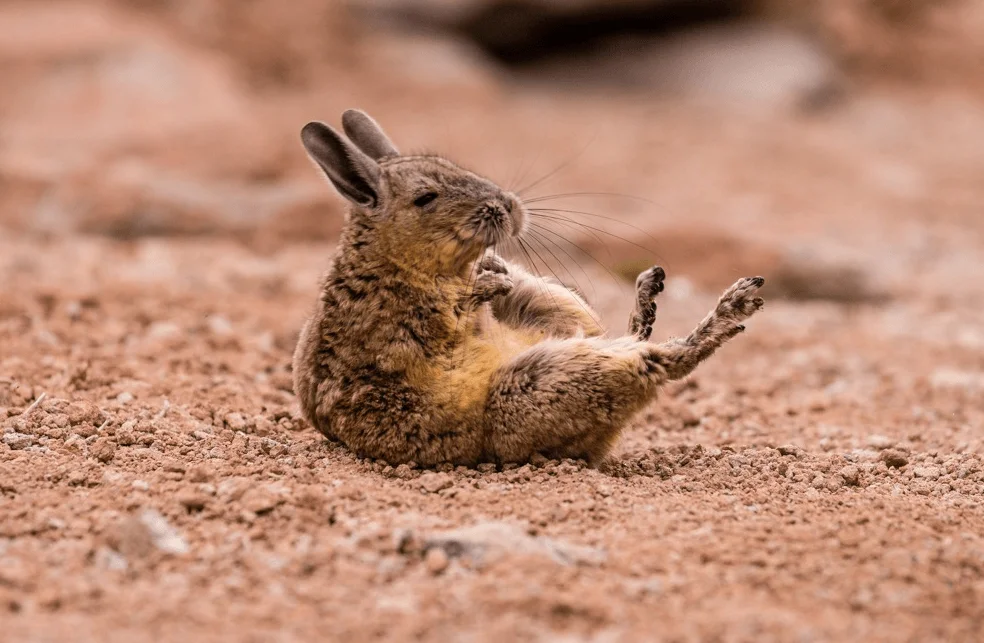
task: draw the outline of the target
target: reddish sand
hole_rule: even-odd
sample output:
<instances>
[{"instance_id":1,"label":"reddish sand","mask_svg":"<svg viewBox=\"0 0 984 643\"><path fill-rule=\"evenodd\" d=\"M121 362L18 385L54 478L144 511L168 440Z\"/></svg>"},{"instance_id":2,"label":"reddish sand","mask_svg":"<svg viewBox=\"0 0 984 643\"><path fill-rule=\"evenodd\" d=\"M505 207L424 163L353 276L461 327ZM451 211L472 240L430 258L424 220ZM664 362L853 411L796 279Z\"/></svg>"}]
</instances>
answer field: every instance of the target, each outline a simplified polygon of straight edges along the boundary
<instances>
[{"instance_id":1,"label":"reddish sand","mask_svg":"<svg viewBox=\"0 0 984 643\"><path fill-rule=\"evenodd\" d=\"M91 42L32 3L9 3L0 10L0 36L26 23L62 28L62 37L0 46L1 73L26 83L0 105L5 130L0 165L0 641L323 640L327 639L781 641L978 640L984 626L984 103L974 89L871 84L854 86L841 102L816 115L760 106L724 107L607 91L577 96L516 84L476 67L453 82L428 77L422 48L402 72L366 81L343 65L296 70L301 79L228 72L222 50L246 46L180 31L158 16L124 19L106 8L112 34ZM296 134L306 119L336 122L342 109L355 104L373 112L401 146L436 148L508 185L522 185L575 158L533 194L620 191L652 201L611 197L555 202L627 221L580 218L655 251L654 257L617 238L601 248L593 233L557 227L617 274L657 260L670 274L653 338L686 332L712 305L717 291L744 274L765 274L773 287L764 312L688 381L675 384L625 434L611 463L595 471L578 462L541 461L518 467L423 471L360 460L316 434L299 417L291 390L290 355L340 226L341 203L304 158ZM181 81L210 89L195 106L137 87L137 103L97 101L78 87L130 88L126 67L83 55L89 48L127 52L145 46L169 53L125 59L203 75ZM567 260L578 285L619 334L630 302L629 288L586 259L583 273ZM358 64L377 73L396 60L376 52ZM70 98L77 117L48 120Z\"/></svg>"}]
</instances>

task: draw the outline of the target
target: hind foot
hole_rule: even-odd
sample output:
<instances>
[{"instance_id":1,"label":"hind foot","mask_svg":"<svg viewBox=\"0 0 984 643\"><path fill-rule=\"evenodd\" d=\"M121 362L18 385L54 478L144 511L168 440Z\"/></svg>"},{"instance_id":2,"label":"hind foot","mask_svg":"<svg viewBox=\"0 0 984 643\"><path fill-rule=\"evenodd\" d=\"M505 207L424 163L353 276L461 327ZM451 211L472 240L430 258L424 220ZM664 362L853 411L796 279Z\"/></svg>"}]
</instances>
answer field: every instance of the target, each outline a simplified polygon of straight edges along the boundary
<instances>
[{"instance_id":1,"label":"hind foot","mask_svg":"<svg viewBox=\"0 0 984 643\"><path fill-rule=\"evenodd\" d=\"M657 309L656 298L664 289L665 272L660 266L655 266L639 274L636 281L636 301L634 310L630 317L629 326L629 333L634 336L640 341L647 341L651 335Z\"/></svg>"}]
</instances>

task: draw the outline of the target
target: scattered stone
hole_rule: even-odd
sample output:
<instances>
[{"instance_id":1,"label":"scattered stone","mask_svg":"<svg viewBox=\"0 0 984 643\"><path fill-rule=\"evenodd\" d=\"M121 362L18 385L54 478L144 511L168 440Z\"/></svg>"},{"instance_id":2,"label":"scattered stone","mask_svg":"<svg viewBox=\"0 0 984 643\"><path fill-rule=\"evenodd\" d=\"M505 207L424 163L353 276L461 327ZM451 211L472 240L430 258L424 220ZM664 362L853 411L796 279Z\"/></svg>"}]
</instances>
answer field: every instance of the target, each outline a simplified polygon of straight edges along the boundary
<instances>
[{"instance_id":1,"label":"scattered stone","mask_svg":"<svg viewBox=\"0 0 984 643\"><path fill-rule=\"evenodd\" d=\"M211 480L211 472L205 467L201 465L195 465L190 470L188 475L191 482L207 482Z\"/></svg>"},{"instance_id":2,"label":"scattered stone","mask_svg":"<svg viewBox=\"0 0 984 643\"><path fill-rule=\"evenodd\" d=\"M6 443L11 450L19 450L24 449L32 445L34 440L33 436L22 433L12 432L3 434L3 442Z\"/></svg>"},{"instance_id":3,"label":"scattered stone","mask_svg":"<svg viewBox=\"0 0 984 643\"><path fill-rule=\"evenodd\" d=\"M269 438L262 438L260 441L260 447L266 454L272 457L279 457L288 453L288 446Z\"/></svg>"},{"instance_id":4,"label":"scattered stone","mask_svg":"<svg viewBox=\"0 0 984 643\"><path fill-rule=\"evenodd\" d=\"M108 463L114 459L117 448L117 444L108 438L99 438L94 442L90 448L89 453L99 461L103 463Z\"/></svg>"},{"instance_id":5,"label":"scattered stone","mask_svg":"<svg viewBox=\"0 0 984 643\"><path fill-rule=\"evenodd\" d=\"M242 414L232 412L234 413L228 413L224 418L225 425L235 431L244 431L246 427L246 420Z\"/></svg>"},{"instance_id":6,"label":"scattered stone","mask_svg":"<svg viewBox=\"0 0 984 643\"><path fill-rule=\"evenodd\" d=\"M71 403L68 407L68 419L72 426L78 425L84 423L88 423L94 426L99 426L105 419L104 415L97 405L89 401L79 400Z\"/></svg>"},{"instance_id":7,"label":"scattered stone","mask_svg":"<svg viewBox=\"0 0 984 643\"><path fill-rule=\"evenodd\" d=\"M860 472L858 467L854 465L848 465L840 469L839 473L843 479L845 484L852 486L856 486L859 484Z\"/></svg>"},{"instance_id":8,"label":"scattered stone","mask_svg":"<svg viewBox=\"0 0 984 643\"><path fill-rule=\"evenodd\" d=\"M884 450L892 447L896 444L894 440L884 435L875 434L868 436L866 441L868 446L877 450Z\"/></svg>"},{"instance_id":9,"label":"scattered stone","mask_svg":"<svg viewBox=\"0 0 984 643\"><path fill-rule=\"evenodd\" d=\"M178 500L181 505L188 511L202 511L209 502L209 497L203 492L191 490L186 490L179 495Z\"/></svg>"},{"instance_id":10,"label":"scattered stone","mask_svg":"<svg viewBox=\"0 0 984 643\"><path fill-rule=\"evenodd\" d=\"M493 463L481 463L476 467L479 472L484 474L493 473L496 471L496 465Z\"/></svg>"},{"instance_id":11,"label":"scattered stone","mask_svg":"<svg viewBox=\"0 0 984 643\"><path fill-rule=\"evenodd\" d=\"M426 553L424 561L427 568L432 574L436 575L440 574L448 567L450 560L446 552L438 547L429 549Z\"/></svg>"},{"instance_id":12,"label":"scattered stone","mask_svg":"<svg viewBox=\"0 0 984 643\"><path fill-rule=\"evenodd\" d=\"M882 452L881 457L882 461L889 467L900 468L908 464L909 460L906 454L896 449L887 449Z\"/></svg>"},{"instance_id":13,"label":"scattered stone","mask_svg":"<svg viewBox=\"0 0 984 643\"><path fill-rule=\"evenodd\" d=\"M119 404L124 405L128 404L134 400L134 395L128 391L124 391L117 395L116 400Z\"/></svg>"},{"instance_id":14,"label":"scattered stone","mask_svg":"<svg viewBox=\"0 0 984 643\"><path fill-rule=\"evenodd\" d=\"M261 415L253 417L253 423L255 427L255 433L260 436L268 436L273 435L276 431L276 425L271 420ZM284 449L285 453L287 449L285 445Z\"/></svg>"},{"instance_id":15,"label":"scattered stone","mask_svg":"<svg viewBox=\"0 0 984 643\"><path fill-rule=\"evenodd\" d=\"M284 501L283 497L275 492L267 486L261 486L257 487L252 487L246 490L241 499L241 503L245 509L258 515L270 512Z\"/></svg>"},{"instance_id":16,"label":"scattered stone","mask_svg":"<svg viewBox=\"0 0 984 643\"><path fill-rule=\"evenodd\" d=\"M939 478L941 474L941 472L939 468L935 466L925 466L923 467L916 467L912 470L915 477L930 480L935 480Z\"/></svg>"},{"instance_id":17,"label":"scattered stone","mask_svg":"<svg viewBox=\"0 0 984 643\"><path fill-rule=\"evenodd\" d=\"M415 475L414 470L410 468L407 464L401 464L396 467L392 473L393 477L400 479L407 480L412 479Z\"/></svg>"},{"instance_id":18,"label":"scattered stone","mask_svg":"<svg viewBox=\"0 0 984 643\"><path fill-rule=\"evenodd\" d=\"M441 490L449 488L453 486L453 479L446 473L429 472L422 475L418 478L418 483L421 489L429 493L436 493Z\"/></svg>"},{"instance_id":19,"label":"scattered stone","mask_svg":"<svg viewBox=\"0 0 984 643\"><path fill-rule=\"evenodd\" d=\"M212 315L207 318L207 325L210 332L216 336L225 337L231 335L233 330L231 322L226 318L220 315Z\"/></svg>"},{"instance_id":20,"label":"scattered stone","mask_svg":"<svg viewBox=\"0 0 984 643\"><path fill-rule=\"evenodd\" d=\"M180 533L171 526L163 515L153 509L145 509L139 515L127 517L119 526L115 533L110 536L111 544L116 551L128 558L145 557L156 550L167 554L180 555L189 552L189 546Z\"/></svg>"},{"instance_id":21,"label":"scattered stone","mask_svg":"<svg viewBox=\"0 0 984 643\"><path fill-rule=\"evenodd\" d=\"M432 534L424 540L424 549L440 548L451 558L466 558L474 565L479 566L508 555L531 555L543 557L562 565L597 565L605 559L604 551L596 549L529 535L525 530L512 524L497 522L486 522L467 527Z\"/></svg>"},{"instance_id":22,"label":"scattered stone","mask_svg":"<svg viewBox=\"0 0 984 643\"><path fill-rule=\"evenodd\" d=\"M776 448L781 455L789 455L798 457L804 450L794 445L783 445Z\"/></svg>"},{"instance_id":23,"label":"scattered stone","mask_svg":"<svg viewBox=\"0 0 984 643\"><path fill-rule=\"evenodd\" d=\"M128 561L123 555L107 547L101 547L95 552L94 559L94 564L102 568L112 571L126 571L128 567Z\"/></svg>"}]
</instances>

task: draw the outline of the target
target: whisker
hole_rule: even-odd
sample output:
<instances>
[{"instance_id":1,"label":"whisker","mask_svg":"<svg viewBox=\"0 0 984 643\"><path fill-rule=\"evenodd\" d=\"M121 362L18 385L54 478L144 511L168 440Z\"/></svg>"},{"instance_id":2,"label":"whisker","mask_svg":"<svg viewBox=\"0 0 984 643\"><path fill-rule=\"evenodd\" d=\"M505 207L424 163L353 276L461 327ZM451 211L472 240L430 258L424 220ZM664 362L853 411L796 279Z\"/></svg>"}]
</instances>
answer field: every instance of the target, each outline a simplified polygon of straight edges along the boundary
<instances>
[{"instance_id":1,"label":"whisker","mask_svg":"<svg viewBox=\"0 0 984 643\"><path fill-rule=\"evenodd\" d=\"M617 223L630 228L644 235L655 243L659 243L657 239L640 227L616 218L591 212L558 208L528 208L528 210L540 212L563 213L590 216Z\"/></svg>"},{"instance_id":2,"label":"whisker","mask_svg":"<svg viewBox=\"0 0 984 643\"><path fill-rule=\"evenodd\" d=\"M515 192L517 195L521 195L525 192L541 184L567 167L581 156L588 149L595 139L597 133L596 131L578 153L539 179Z\"/></svg>"},{"instance_id":3,"label":"whisker","mask_svg":"<svg viewBox=\"0 0 984 643\"><path fill-rule=\"evenodd\" d=\"M537 265L533 260L526 246L520 238L516 236L515 240L527 259L532 270L536 272L538 276L542 278L543 276L539 271ZM561 309L549 288L544 287L542 283L538 285L546 295L550 298L554 305L554 308L559 311ZM536 254L534 249L530 248L535 254Z\"/></svg>"},{"instance_id":4,"label":"whisker","mask_svg":"<svg viewBox=\"0 0 984 643\"><path fill-rule=\"evenodd\" d=\"M524 203L534 203L551 200L570 198L598 196L617 197L639 201L654 205L659 205L650 199L635 195L613 192L573 192L571 193L564 193L552 195L543 195L524 199Z\"/></svg>"},{"instance_id":5,"label":"whisker","mask_svg":"<svg viewBox=\"0 0 984 643\"><path fill-rule=\"evenodd\" d=\"M592 292L596 292L590 278L576 260L560 246L555 242L544 235L530 229L528 232L534 239L537 239L545 251L549 252L556 262L561 265L570 277L576 287L580 290L582 288L567 265L545 244L549 243L563 252L572 260L592 286Z\"/></svg>"},{"instance_id":6,"label":"whisker","mask_svg":"<svg viewBox=\"0 0 984 643\"><path fill-rule=\"evenodd\" d=\"M577 244L568 239L559 233L545 226L530 222L530 225L544 232L550 233L574 247L593 261L607 273L624 293L625 287L624 280L619 278L613 273L609 267L599 260L592 254ZM580 263L577 264L580 268Z\"/></svg>"},{"instance_id":7,"label":"whisker","mask_svg":"<svg viewBox=\"0 0 984 643\"><path fill-rule=\"evenodd\" d=\"M630 240L600 228L594 227L564 216L543 214L546 210L529 209L531 216L535 216L555 221L561 221L599 232L629 244L648 253L655 258L659 254L651 249L634 242Z\"/></svg>"},{"instance_id":8,"label":"whisker","mask_svg":"<svg viewBox=\"0 0 984 643\"><path fill-rule=\"evenodd\" d=\"M602 325L601 320L589 309L585 303L577 293L573 293L576 295L575 299L584 312L594 321L600 326ZM562 280L557 275L555 271L551 268L549 266L536 251L531 245L531 250L538 255L548 268L560 284L563 286ZM542 241L539 241L542 247L553 256L559 262L564 265L556 256L556 255L545 246ZM554 303L557 308L558 312L561 310L555 299ZM580 285L576 283L578 282L574 279L571 273L572 280L573 278L576 286L577 285L580 290ZM569 275L570 273L569 269L568 271Z\"/></svg>"}]
</instances>

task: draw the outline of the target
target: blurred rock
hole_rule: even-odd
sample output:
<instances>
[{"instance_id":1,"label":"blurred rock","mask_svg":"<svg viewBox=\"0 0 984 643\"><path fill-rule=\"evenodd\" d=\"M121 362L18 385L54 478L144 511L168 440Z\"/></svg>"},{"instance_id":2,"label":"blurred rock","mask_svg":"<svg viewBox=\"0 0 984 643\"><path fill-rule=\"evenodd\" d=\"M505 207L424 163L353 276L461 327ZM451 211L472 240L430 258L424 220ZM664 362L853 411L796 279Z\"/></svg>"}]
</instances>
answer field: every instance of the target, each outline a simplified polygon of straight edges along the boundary
<instances>
[{"instance_id":1,"label":"blurred rock","mask_svg":"<svg viewBox=\"0 0 984 643\"><path fill-rule=\"evenodd\" d=\"M633 283L639 273L653 264L654 257L647 253L644 244L654 245L659 251L659 261L673 270L672 276L686 275L700 289L713 292L728 286L723 275L763 275L767 279L762 295L797 300L824 300L845 303L876 302L885 300L890 295L875 284L863 268L843 257L817 254L817 249L810 253L771 245L708 228L688 227L644 230L634 237L604 239L604 245L596 235L578 239L577 243L597 256L609 253L621 258L612 268L618 275Z\"/></svg>"},{"instance_id":2,"label":"blurred rock","mask_svg":"<svg viewBox=\"0 0 984 643\"><path fill-rule=\"evenodd\" d=\"M486 564L502 557L512 555L530 555L543 557L563 565L591 565L598 564L606 558L604 552L588 547L579 546L530 535L524 530L514 525L496 522L487 522L448 531L430 534L424 541L424 549L440 548L451 558L467 557L474 564L479 565Z\"/></svg>"},{"instance_id":3,"label":"blurred rock","mask_svg":"<svg viewBox=\"0 0 984 643\"><path fill-rule=\"evenodd\" d=\"M123 235L199 232L261 219L310 198L313 190L288 184L255 187L244 181L218 181L224 177L269 174L270 163L279 161L229 63L213 53L191 47L157 24L101 3L56 2L6 4L0 12L0 82L19 88L0 99L0 120L4 134L0 160L0 225L52 232L68 232L74 229Z\"/></svg>"},{"instance_id":4,"label":"blurred rock","mask_svg":"<svg viewBox=\"0 0 984 643\"><path fill-rule=\"evenodd\" d=\"M146 557L156 550L168 554L180 555L189 552L189 546L180 533L169 524L165 517L153 509L146 509L137 515L127 517L108 536L112 547L126 558L130 559Z\"/></svg>"}]
</instances>

